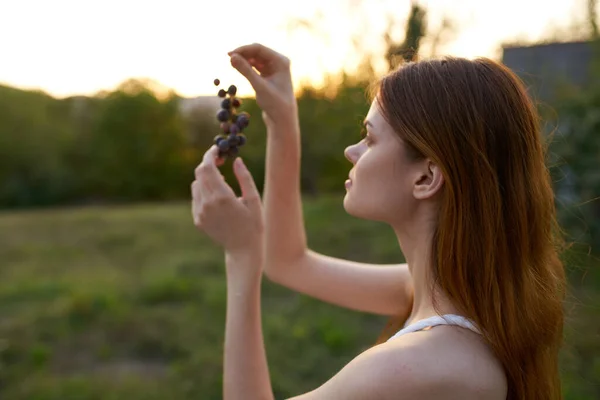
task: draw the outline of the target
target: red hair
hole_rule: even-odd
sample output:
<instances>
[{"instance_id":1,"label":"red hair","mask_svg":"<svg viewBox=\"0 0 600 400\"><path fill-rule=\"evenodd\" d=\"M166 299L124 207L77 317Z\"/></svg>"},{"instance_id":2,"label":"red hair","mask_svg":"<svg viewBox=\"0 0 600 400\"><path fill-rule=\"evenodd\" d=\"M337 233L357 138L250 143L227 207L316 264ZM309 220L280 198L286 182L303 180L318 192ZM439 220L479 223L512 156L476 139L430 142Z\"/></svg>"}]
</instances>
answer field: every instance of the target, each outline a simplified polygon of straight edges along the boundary
<instances>
[{"instance_id":1,"label":"red hair","mask_svg":"<svg viewBox=\"0 0 600 400\"><path fill-rule=\"evenodd\" d=\"M427 157L439 166L445 179L439 216L432 243L432 273L434 283L443 290L462 314L475 322L504 368L508 382L508 399L553 400L562 399L558 366L558 354L562 341L564 315L562 306L566 288L564 268L559 256L563 245L563 234L557 222L552 183L546 164L546 150L536 110L521 81L507 67L488 59L469 60L449 57L441 60L408 63L383 78L376 86L378 102L385 118L406 144L409 156L416 160ZM392 320L378 342L384 341L406 319L405 315Z\"/></svg>"}]
</instances>

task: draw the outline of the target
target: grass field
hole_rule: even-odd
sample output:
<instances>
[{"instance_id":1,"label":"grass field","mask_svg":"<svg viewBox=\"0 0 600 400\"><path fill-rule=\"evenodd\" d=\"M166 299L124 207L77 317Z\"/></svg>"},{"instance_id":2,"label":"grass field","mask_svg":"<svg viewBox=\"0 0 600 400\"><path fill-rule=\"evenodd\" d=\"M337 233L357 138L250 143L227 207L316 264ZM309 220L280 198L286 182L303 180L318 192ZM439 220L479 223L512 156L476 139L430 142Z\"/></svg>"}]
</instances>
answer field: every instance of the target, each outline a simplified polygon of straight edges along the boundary
<instances>
[{"instance_id":1,"label":"grass field","mask_svg":"<svg viewBox=\"0 0 600 400\"><path fill-rule=\"evenodd\" d=\"M0 397L4 400L125 399L219 399L221 395L222 351L225 310L225 288L222 253L192 226L188 203L97 208L63 209L6 213L0 214ZM325 381L362 350L372 344L386 322L385 318L344 310L292 292L265 280L263 287L263 320L265 339L275 394L278 399L308 391ZM573 273L573 291L568 303L569 317L562 359L564 390L567 399L600 399L600 282L596 271ZM392 230L384 225L358 220L345 214L339 197L329 197L305 202L309 243L312 249L331 255L362 261L388 263L403 261Z\"/></svg>"}]
</instances>

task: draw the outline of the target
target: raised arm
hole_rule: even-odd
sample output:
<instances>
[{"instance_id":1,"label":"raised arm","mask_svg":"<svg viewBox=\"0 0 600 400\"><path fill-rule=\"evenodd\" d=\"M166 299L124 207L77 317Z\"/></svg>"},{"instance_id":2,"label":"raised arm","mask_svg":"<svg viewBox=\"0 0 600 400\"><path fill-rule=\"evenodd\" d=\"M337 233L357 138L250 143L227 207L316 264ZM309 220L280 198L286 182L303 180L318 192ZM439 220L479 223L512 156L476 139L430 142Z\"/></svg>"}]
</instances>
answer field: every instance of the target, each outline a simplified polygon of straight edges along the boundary
<instances>
[{"instance_id":1,"label":"raised arm","mask_svg":"<svg viewBox=\"0 0 600 400\"><path fill-rule=\"evenodd\" d=\"M412 285L410 275L406 264L381 265L367 264L327 256L308 249L303 216L300 188L300 166L301 156L300 133L296 101L292 86L289 60L277 52L258 44L237 48L231 61L233 66L247 78L255 89L258 105L262 108L267 130L266 171L263 197L266 226L266 250L265 273L269 279L297 291L334 304L351 309L385 315L405 314L412 301Z\"/></svg>"}]
</instances>

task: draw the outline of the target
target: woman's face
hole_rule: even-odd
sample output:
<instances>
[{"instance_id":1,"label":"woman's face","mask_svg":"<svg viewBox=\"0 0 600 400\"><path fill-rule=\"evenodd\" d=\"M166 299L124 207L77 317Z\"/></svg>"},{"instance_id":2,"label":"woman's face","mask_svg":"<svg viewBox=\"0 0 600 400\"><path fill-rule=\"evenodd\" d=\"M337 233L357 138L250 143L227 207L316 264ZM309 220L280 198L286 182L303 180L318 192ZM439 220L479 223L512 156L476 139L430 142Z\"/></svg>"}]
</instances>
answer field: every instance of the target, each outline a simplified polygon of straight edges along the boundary
<instances>
[{"instance_id":1,"label":"woman's face","mask_svg":"<svg viewBox=\"0 0 600 400\"><path fill-rule=\"evenodd\" d=\"M367 133L365 138L359 142L346 148L344 153L346 157L354 166L349 173L349 180L345 182L347 191L344 201L344 207L348 213L359 218L381 221L392 224L400 223L410 217L415 208L417 200L413 194L415 186L421 179L423 162L410 161L406 156L405 147L403 142L386 121L380 111L376 101L374 101L365 120L365 125Z\"/></svg>"}]
</instances>

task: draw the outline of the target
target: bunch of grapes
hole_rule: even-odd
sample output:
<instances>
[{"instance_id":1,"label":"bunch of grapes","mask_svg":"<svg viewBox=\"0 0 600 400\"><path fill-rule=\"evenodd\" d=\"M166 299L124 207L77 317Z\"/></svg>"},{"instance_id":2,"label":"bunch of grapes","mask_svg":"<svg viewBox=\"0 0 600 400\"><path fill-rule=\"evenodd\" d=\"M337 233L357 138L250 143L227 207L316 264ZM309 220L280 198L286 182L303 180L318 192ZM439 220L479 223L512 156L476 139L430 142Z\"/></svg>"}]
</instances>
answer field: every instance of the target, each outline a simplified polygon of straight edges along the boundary
<instances>
[{"instance_id":1,"label":"bunch of grapes","mask_svg":"<svg viewBox=\"0 0 600 400\"><path fill-rule=\"evenodd\" d=\"M239 152L239 148L246 143L246 137L242 131L249 125L250 119L250 115L246 112L238 112L238 109L241 105L241 100L236 97L237 89L235 85L230 85L227 91L220 89L217 95L223 99L221 103L221 108L217 114L217 118L220 123L221 133L214 137L214 143L219 147L219 157L227 157L234 158ZM214 79L215 87L220 84L219 79Z\"/></svg>"}]
</instances>

